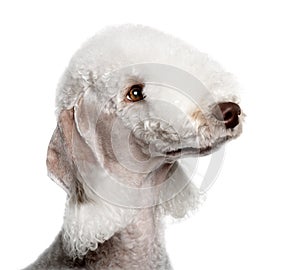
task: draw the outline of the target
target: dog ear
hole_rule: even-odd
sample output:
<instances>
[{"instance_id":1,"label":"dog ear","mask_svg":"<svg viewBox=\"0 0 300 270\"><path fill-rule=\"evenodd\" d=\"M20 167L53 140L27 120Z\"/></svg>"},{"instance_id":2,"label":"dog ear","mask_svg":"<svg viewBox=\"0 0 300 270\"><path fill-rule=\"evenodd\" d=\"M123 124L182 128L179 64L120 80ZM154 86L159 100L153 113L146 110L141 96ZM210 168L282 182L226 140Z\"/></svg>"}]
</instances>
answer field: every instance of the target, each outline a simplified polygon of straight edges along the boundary
<instances>
[{"instance_id":1,"label":"dog ear","mask_svg":"<svg viewBox=\"0 0 300 270\"><path fill-rule=\"evenodd\" d=\"M74 171L73 169L74 165L72 159L72 141L74 126L74 108L62 111L59 116L57 126L53 134L49 144L47 155L47 162L48 174L52 180L58 184L70 195L74 178Z\"/></svg>"},{"instance_id":2,"label":"dog ear","mask_svg":"<svg viewBox=\"0 0 300 270\"><path fill-rule=\"evenodd\" d=\"M56 128L49 144L47 155L47 165L49 177L66 191L70 197L74 198L78 202L83 202L88 200L86 195L85 188L78 166L78 161L81 167L88 164L92 165L97 163L93 152L87 142L88 135L90 130L89 128L92 124L91 119L94 113L88 112L87 110L91 104L89 103L87 107L82 105L86 105L83 101L83 96L80 96L75 106L70 109L61 111L59 115Z\"/></svg>"}]
</instances>

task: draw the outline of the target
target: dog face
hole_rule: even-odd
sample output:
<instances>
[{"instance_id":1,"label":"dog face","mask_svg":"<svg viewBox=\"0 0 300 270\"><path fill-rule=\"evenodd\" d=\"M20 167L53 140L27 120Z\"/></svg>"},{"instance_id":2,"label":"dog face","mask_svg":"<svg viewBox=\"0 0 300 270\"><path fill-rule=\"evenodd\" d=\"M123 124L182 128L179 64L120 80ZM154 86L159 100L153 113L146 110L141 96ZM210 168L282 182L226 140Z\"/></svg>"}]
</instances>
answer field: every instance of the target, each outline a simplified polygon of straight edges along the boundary
<instances>
[{"instance_id":1,"label":"dog face","mask_svg":"<svg viewBox=\"0 0 300 270\"><path fill-rule=\"evenodd\" d=\"M132 67L123 74L115 71L106 76L106 82L104 86L101 79L99 87L97 81L94 88L88 90L80 99L75 116L81 136L88 138L90 144L98 154L102 164L114 174L121 178L129 174L131 179L136 179L139 185L146 174L165 162L173 162L181 157L193 156L195 157L211 153L227 141L236 137L241 133L242 128L241 121L243 117L240 107L232 101L221 102L217 103L212 97L210 92L200 83L199 90L195 87L196 95L192 96L184 89L175 89L170 86L151 82L143 70L144 66L150 66L148 63L139 67L139 71ZM100 106L101 92L97 90L100 86L105 88L102 92L112 93L105 103Z\"/></svg>"},{"instance_id":2,"label":"dog face","mask_svg":"<svg viewBox=\"0 0 300 270\"><path fill-rule=\"evenodd\" d=\"M138 142L143 152L153 157L164 157L167 159L175 159L188 156L199 156L208 154L219 148L222 144L229 140L237 137L242 132L242 120L243 116L239 105L232 101L218 102L209 97L209 91L200 91L195 97L187 96L184 89L174 89L168 86L146 83L144 79L140 77L137 79L129 78L127 84L119 86L117 90L116 106L118 115L126 127L130 130L132 135Z\"/></svg>"},{"instance_id":3,"label":"dog face","mask_svg":"<svg viewBox=\"0 0 300 270\"><path fill-rule=\"evenodd\" d=\"M154 167L152 160L175 159L185 156L201 156L212 152L225 142L241 134L243 114L238 105L238 98L236 93L237 85L232 75L224 71L219 65L204 54L180 40L147 27L126 25L119 27L112 27L100 33L86 43L74 56L58 88L57 102L58 114L65 109L69 109L78 105L79 97L88 101L87 89L95 91L97 96L94 106L101 107L101 112L97 109L93 113L108 118L107 114L111 115L109 121L115 121L113 125L118 131L118 138L113 135L104 141L96 134L101 142L99 147L110 145L115 149L105 149L106 157L100 154L103 160L108 156L113 157L112 151L116 153L114 159L121 159L122 154L127 153L125 159L128 166L129 160L139 168L147 166L146 162L139 162L135 159L149 160L149 170ZM157 63L177 68L189 74L198 80L206 90L200 89L192 95L185 95L192 85L185 79L179 88L155 82L143 69L127 69L125 73L117 72L127 67L142 63ZM165 74L158 68L157 73L175 78L174 74ZM84 122L93 122L89 119L85 118L80 125L85 126ZM83 134L85 128L79 127ZM89 117L95 118L91 113ZM102 126L107 125L103 121ZM127 97L133 95L132 99ZM107 167L112 167L107 163Z\"/></svg>"}]
</instances>

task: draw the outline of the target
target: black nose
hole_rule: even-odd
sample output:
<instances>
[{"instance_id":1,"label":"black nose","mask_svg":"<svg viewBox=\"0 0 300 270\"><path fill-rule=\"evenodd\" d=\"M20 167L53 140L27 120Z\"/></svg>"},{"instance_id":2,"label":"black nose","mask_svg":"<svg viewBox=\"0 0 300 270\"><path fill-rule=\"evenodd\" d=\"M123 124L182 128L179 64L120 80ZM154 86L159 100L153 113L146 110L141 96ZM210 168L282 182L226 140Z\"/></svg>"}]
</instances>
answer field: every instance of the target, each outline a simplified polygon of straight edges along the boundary
<instances>
[{"instance_id":1,"label":"black nose","mask_svg":"<svg viewBox=\"0 0 300 270\"><path fill-rule=\"evenodd\" d=\"M239 123L239 115L241 114L241 110L239 106L235 103L231 102L223 102L225 103L220 103L216 105L213 109L213 114L217 120L222 121L227 129L232 129L238 125Z\"/></svg>"}]
</instances>

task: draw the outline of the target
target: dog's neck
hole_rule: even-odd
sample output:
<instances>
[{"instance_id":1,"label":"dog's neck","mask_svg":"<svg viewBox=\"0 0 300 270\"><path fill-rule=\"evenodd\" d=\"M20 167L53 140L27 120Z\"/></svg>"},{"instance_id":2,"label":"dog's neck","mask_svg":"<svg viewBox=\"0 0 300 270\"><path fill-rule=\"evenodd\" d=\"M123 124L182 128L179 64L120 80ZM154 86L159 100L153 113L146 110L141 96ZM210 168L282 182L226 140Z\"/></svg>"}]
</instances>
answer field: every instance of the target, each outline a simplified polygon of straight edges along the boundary
<instances>
[{"instance_id":1,"label":"dog's neck","mask_svg":"<svg viewBox=\"0 0 300 270\"><path fill-rule=\"evenodd\" d=\"M154 208L148 208L140 211L131 224L119 232L113 235L110 239L99 245L95 251L88 252L84 258L86 264L90 265L94 269L150 269L170 269L170 263L169 263L164 244L163 233L163 227L161 221L154 212ZM165 259L161 261L161 255Z\"/></svg>"},{"instance_id":2,"label":"dog's neck","mask_svg":"<svg viewBox=\"0 0 300 270\"><path fill-rule=\"evenodd\" d=\"M169 263L164 244L162 220L163 212L159 206L153 206L140 209L122 207L109 203L92 193L88 192L87 196L93 201L82 203L77 203L71 200L67 202L62 238L64 248L70 257L76 258L84 264L93 265L95 269L105 269L109 264L110 269L170 269ZM157 172L151 176L157 180L162 181L161 177L165 178L173 164L168 164L161 167ZM163 254L163 260L157 258ZM88 191L87 186L84 190Z\"/></svg>"},{"instance_id":3,"label":"dog's neck","mask_svg":"<svg viewBox=\"0 0 300 270\"><path fill-rule=\"evenodd\" d=\"M165 250L162 221L159 215L157 215L155 208L142 209L137 215L132 222L123 229L113 234L110 238L103 242L98 244L94 250L89 250L85 255L80 258L72 257L66 249L66 239L64 231L60 233L54 242L39 258L35 263L25 269L55 269L108 270L119 270L123 269L138 270L142 269L145 270L171 270L172 268Z\"/></svg>"}]
</instances>

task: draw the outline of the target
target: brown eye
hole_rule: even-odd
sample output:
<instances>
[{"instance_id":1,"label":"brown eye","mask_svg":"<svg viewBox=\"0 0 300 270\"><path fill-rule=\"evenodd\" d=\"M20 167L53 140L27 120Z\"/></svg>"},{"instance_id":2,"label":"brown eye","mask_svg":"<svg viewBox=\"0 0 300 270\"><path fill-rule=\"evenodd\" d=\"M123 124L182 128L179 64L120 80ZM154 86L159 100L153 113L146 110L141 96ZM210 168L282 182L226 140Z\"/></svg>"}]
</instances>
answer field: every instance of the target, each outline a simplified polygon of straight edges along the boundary
<instances>
[{"instance_id":1,"label":"brown eye","mask_svg":"<svg viewBox=\"0 0 300 270\"><path fill-rule=\"evenodd\" d=\"M126 98L131 101L134 102L136 102L144 99L143 90L143 85L133 85L128 92Z\"/></svg>"}]
</instances>

